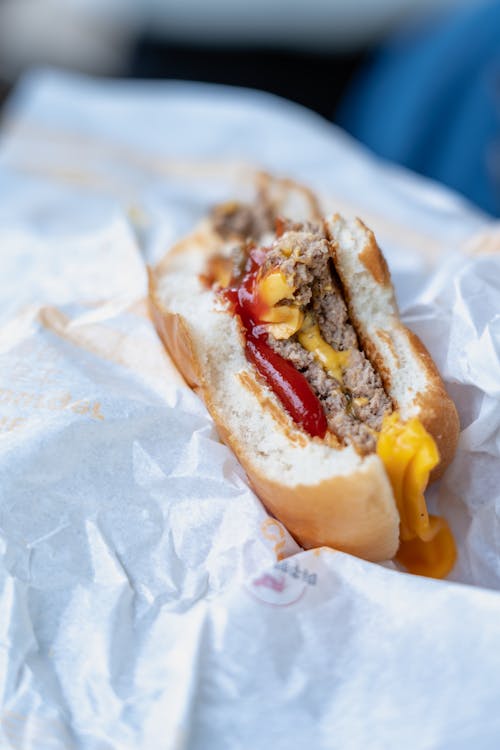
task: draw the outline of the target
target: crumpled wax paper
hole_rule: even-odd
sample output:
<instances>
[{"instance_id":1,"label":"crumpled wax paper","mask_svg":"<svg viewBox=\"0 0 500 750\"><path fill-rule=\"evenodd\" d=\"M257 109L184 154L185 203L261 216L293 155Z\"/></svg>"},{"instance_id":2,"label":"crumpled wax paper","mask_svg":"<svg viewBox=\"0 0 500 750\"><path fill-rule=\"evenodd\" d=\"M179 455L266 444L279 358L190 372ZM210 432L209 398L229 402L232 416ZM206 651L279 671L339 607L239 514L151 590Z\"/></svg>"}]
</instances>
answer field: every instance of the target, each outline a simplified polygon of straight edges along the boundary
<instances>
[{"instance_id":1,"label":"crumpled wax paper","mask_svg":"<svg viewBox=\"0 0 500 750\"><path fill-rule=\"evenodd\" d=\"M99 82L48 71L27 77L8 103L0 149L0 747L33 750L222 750L318 748L349 749L498 748L500 744L500 461L500 259L492 220L440 187L377 161L338 129L303 109L264 94L196 84ZM440 484L429 492L429 505L448 517L459 544L459 559L449 581L439 582L397 572L391 564L375 565L329 549L302 551L253 495L234 456L219 440L205 407L185 385L162 348L147 314L145 263L153 263L217 201L248 194L260 168L304 182L320 194L324 210L361 216L376 232L390 264L404 318L430 349L460 410L462 432L457 457Z\"/></svg>"}]
</instances>

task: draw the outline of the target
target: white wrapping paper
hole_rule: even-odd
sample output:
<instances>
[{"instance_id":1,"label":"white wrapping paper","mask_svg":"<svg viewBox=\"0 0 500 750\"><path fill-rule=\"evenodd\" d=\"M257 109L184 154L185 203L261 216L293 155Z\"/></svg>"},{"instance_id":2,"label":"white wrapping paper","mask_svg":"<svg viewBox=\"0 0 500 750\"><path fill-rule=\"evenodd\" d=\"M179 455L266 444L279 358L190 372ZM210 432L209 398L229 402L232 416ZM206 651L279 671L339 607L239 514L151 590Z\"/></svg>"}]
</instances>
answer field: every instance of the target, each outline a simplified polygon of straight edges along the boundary
<instances>
[{"instance_id":1,"label":"white wrapping paper","mask_svg":"<svg viewBox=\"0 0 500 750\"><path fill-rule=\"evenodd\" d=\"M500 747L500 405L500 256L481 254L496 242L470 241L479 231L493 237L492 222L443 189L377 162L336 128L300 108L265 95L192 84L102 83L42 72L25 80L11 101L4 123L0 156L0 747L33 750L212 750L320 748L348 749L495 748ZM154 262L217 201L244 194L258 167L304 181L321 194L325 209L360 215L376 232L390 263L404 317L430 349L459 408L463 430L456 459L428 501L449 519L459 545L459 560L449 582L414 577L327 549L301 551L279 523L269 517L246 484L244 473L216 433L204 406L184 385L158 341L145 307L145 262Z\"/></svg>"}]
</instances>

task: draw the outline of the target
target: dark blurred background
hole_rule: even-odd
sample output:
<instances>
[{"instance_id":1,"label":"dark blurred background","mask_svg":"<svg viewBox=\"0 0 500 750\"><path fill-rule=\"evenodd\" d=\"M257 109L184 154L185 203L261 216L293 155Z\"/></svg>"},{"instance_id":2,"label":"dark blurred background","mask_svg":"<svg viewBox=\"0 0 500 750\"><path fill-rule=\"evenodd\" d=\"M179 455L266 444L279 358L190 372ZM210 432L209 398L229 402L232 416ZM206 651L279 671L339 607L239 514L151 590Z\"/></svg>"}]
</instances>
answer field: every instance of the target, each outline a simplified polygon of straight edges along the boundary
<instances>
[{"instance_id":1,"label":"dark blurred background","mask_svg":"<svg viewBox=\"0 0 500 750\"><path fill-rule=\"evenodd\" d=\"M11 0L0 0L0 102L25 70L48 64L103 76L204 81L263 89L295 101L338 123L380 155L450 185L488 212L500 216L500 0L477 2L462 0L271 0L210 0Z\"/></svg>"}]
</instances>

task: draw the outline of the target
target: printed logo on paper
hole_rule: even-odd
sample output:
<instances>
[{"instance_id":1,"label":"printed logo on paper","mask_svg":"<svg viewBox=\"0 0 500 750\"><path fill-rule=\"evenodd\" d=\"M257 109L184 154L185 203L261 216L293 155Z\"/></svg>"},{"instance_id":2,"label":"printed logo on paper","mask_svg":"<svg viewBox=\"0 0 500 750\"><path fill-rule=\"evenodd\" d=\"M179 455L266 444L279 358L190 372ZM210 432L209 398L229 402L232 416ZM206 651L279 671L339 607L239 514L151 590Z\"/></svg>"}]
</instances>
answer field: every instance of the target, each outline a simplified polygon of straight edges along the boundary
<instances>
[{"instance_id":1,"label":"printed logo on paper","mask_svg":"<svg viewBox=\"0 0 500 750\"><path fill-rule=\"evenodd\" d=\"M245 585L253 596L264 603L276 606L288 606L300 600L309 586L315 586L317 582L317 574L311 572L306 568L302 567L297 563L293 559L279 561L272 569L260 573Z\"/></svg>"}]
</instances>

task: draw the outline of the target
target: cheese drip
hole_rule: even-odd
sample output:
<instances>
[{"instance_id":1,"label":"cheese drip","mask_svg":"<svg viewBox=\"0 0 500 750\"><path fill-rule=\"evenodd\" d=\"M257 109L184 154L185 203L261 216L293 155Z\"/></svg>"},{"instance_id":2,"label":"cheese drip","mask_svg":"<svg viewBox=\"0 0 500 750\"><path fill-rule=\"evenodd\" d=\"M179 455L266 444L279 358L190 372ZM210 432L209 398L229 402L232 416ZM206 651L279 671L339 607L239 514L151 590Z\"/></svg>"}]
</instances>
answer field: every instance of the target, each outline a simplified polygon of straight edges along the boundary
<instances>
[{"instance_id":1,"label":"cheese drip","mask_svg":"<svg viewBox=\"0 0 500 750\"><path fill-rule=\"evenodd\" d=\"M400 533L401 543L396 558L400 562L412 573L439 578L445 577L452 570L456 557L456 550L451 532L445 520L428 514L424 494L432 470L439 462L439 455L435 442L419 420L414 418L405 423L401 422L398 414L394 413L385 417L377 444L377 453L382 460L390 480L400 517Z\"/></svg>"}]
</instances>

